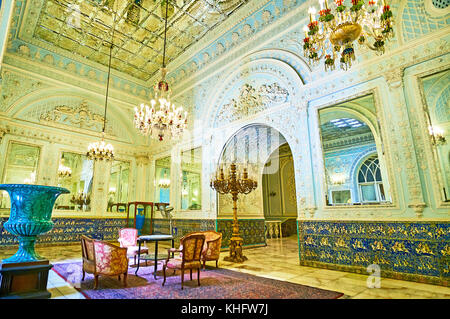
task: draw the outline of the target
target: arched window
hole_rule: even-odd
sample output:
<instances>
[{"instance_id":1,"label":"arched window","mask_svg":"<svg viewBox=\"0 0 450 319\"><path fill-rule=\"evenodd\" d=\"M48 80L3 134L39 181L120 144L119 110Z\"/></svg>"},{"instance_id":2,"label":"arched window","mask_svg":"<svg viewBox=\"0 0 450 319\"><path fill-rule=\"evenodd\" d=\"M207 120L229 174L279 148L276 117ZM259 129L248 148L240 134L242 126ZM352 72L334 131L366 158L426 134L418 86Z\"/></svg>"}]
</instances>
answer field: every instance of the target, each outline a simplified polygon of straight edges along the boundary
<instances>
[{"instance_id":1,"label":"arched window","mask_svg":"<svg viewBox=\"0 0 450 319\"><path fill-rule=\"evenodd\" d=\"M382 182L381 172L377 153L370 156L364 161L359 169L357 177L358 185L360 196L361 202L365 203L378 202L385 201L385 197L384 188Z\"/></svg>"}]
</instances>

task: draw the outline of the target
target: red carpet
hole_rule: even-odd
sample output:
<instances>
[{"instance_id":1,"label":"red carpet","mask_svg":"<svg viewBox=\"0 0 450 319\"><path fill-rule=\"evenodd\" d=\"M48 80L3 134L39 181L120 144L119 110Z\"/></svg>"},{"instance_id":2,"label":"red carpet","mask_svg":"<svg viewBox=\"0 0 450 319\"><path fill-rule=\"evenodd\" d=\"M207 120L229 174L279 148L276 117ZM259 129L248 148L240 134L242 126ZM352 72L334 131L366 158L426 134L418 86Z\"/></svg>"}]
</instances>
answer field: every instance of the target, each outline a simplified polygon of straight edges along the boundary
<instances>
[{"instance_id":1,"label":"red carpet","mask_svg":"<svg viewBox=\"0 0 450 319\"><path fill-rule=\"evenodd\" d=\"M260 277L220 268L211 267L201 271L201 286L197 286L196 271L193 272L193 280L190 282L189 271L185 277L184 290L181 290L181 277L178 271L174 276L170 269L167 273L167 278L164 288L162 285L162 271L158 270L158 280L154 279L152 274L153 266L141 266L138 273L139 277L134 275L135 269L130 267L127 282L127 287L123 287L123 280L119 282L116 277L99 276L98 290L93 290L94 282L93 274L86 274L85 280L81 281L82 274L81 263L64 263L53 265L53 270L83 294L86 298L93 299L335 299L341 297L342 293L315 288L293 283Z\"/></svg>"}]
</instances>

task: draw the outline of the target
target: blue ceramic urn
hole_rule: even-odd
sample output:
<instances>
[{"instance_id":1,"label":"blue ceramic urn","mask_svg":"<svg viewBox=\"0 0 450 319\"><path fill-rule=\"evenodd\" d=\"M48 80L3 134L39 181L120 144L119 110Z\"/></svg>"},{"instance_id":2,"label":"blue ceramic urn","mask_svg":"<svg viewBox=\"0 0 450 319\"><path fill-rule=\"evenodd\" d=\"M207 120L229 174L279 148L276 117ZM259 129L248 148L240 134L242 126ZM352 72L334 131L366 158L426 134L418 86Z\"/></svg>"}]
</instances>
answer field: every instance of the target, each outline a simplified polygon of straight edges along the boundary
<instances>
[{"instance_id":1,"label":"blue ceramic urn","mask_svg":"<svg viewBox=\"0 0 450 319\"><path fill-rule=\"evenodd\" d=\"M2 226L10 233L18 236L19 242L19 248L15 255L2 261L4 263L14 263L38 261L45 259L36 253L34 247L37 235L47 232L53 228L53 224L51 217L54 204L58 196L62 194L71 193L65 188L39 185L21 184L0 184L0 190L6 190L10 197L11 206L9 220Z\"/></svg>"}]
</instances>

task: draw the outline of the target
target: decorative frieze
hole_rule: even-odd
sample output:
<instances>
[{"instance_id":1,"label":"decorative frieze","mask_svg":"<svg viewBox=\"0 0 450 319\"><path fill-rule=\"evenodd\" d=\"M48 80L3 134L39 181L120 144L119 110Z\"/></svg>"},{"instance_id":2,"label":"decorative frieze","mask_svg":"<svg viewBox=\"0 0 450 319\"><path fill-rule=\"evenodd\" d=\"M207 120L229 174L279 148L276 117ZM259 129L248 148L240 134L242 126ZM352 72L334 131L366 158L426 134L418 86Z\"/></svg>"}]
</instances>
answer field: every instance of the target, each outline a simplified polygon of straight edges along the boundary
<instances>
[{"instance_id":1,"label":"decorative frieze","mask_svg":"<svg viewBox=\"0 0 450 319\"><path fill-rule=\"evenodd\" d=\"M105 122L104 116L93 112L89 109L88 104L84 99L80 105L72 107L65 105L58 105L51 110L41 115L39 121L43 124L48 125L61 124L79 128L86 129L98 132L102 131L104 120ZM105 131L108 135L115 136L111 126L106 123Z\"/></svg>"},{"instance_id":2,"label":"decorative frieze","mask_svg":"<svg viewBox=\"0 0 450 319\"><path fill-rule=\"evenodd\" d=\"M242 119L266 109L276 104L287 102L289 98L289 91L282 87L277 83L275 82L271 84L263 84L256 88L247 83L242 86L239 91L239 95L235 98L232 98L230 102L224 104L217 115L216 120L216 126L223 125L238 119Z\"/></svg>"}]
</instances>

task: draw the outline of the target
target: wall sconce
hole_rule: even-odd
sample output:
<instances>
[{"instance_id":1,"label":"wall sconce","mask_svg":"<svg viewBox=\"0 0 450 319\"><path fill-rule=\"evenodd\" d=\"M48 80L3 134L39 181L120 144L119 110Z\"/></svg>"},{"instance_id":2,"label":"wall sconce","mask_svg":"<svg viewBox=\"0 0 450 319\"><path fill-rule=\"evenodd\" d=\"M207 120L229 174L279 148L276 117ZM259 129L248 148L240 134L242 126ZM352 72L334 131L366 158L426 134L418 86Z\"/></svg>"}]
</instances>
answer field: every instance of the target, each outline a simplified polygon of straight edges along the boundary
<instances>
[{"instance_id":1,"label":"wall sconce","mask_svg":"<svg viewBox=\"0 0 450 319\"><path fill-rule=\"evenodd\" d=\"M429 126L429 133L431 137L432 135L432 144L435 145L442 145L446 143L446 140L444 135L444 131L440 128L436 126Z\"/></svg>"}]
</instances>

